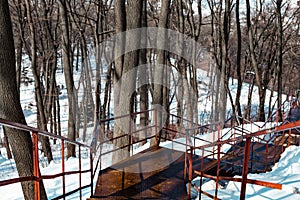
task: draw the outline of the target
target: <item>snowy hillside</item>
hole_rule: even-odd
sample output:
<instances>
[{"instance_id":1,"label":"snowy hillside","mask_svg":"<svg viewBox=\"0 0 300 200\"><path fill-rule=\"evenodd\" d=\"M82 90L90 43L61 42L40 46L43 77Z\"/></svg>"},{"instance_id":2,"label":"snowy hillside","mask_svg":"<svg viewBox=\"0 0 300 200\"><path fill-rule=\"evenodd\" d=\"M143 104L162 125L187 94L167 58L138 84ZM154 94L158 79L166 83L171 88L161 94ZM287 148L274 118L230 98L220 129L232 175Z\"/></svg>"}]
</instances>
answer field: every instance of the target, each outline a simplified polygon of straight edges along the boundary
<instances>
[{"instance_id":1,"label":"snowy hillside","mask_svg":"<svg viewBox=\"0 0 300 200\"><path fill-rule=\"evenodd\" d=\"M248 174L248 179L266 181L274 183L279 183L283 185L283 189L281 190L273 189L257 185L247 184L246 193L246 200L268 200L272 199L289 200L296 200L300 199L300 195L299 191L300 185L300 146L289 146L281 156L280 160L275 165L270 172L257 174ZM233 182L230 181L226 186L220 186L218 192L218 198L222 199L233 200L238 200L240 197L241 183ZM206 192L213 194L215 190L216 184L214 180L204 178L204 183L201 188ZM199 185L199 178L197 178L193 181L195 185ZM193 189L193 196L195 199L198 195L197 192ZM202 194L201 199L211 199L206 196Z\"/></svg>"},{"instance_id":2,"label":"snowy hillside","mask_svg":"<svg viewBox=\"0 0 300 200\"><path fill-rule=\"evenodd\" d=\"M200 121L207 124L212 102L210 98L209 99L210 92L208 88L209 81L209 77L206 76L207 72L198 69L198 82L202 82L199 85L199 97L198 102L199 118L207 120ZM31 126L36 127L36 109L34 97L34 85L33 82L21 85L21 102L27 123ZM12 178L18 177L15 165L14 160L6 160L6 152L5 148L1 148L0 163L0 180L4 180ZM61 163L57 160L60 160L59 150L60 146L54 145L52 146L54 156L56 160L52 162L48 165L42 154L39 156L42 158L41 169L42 174L53 174L61 172ZM61 95L59 96L61 108L62 135L66 135L67 131L67 121L68 117L67 113L68 109L67 96L66 88L61 87ZM22 199L23 197L20 183L11 185L0 187L0 193L7 196L1 196L5 199ZM46 180L44 183L49 198L53 198L61 194L62 182L60 178L52 180ZM78 175L73 175L71 176L67 176L66 191L69 191L79 186L79 180ZM74 170L78 169L78 158L71 158L66 163L67 170ZM247 97L249 85L245 83L242 88L241 105L247 105ZM253 111L254 109L255 111L258 104L258 92L256 87L254 87L252 102ZM64 77L62 72L58 71L56 75L57 85L64 85ZM85 169L89 167L89 158L86 151L81 153L86 156L82 161L82 168ZM230 87L234 99L235 97L237 85L237 80L232 80ZM108 155L104 160L106 161L102 163L102 168L105 168L111 165L111 155ZM90 180L89 174L86 174L82 177L83 185L88 184ZM80 72L75 72L74 75L75 83L75 87L78 87L78 81L80 78ZM209 135L199 136L208 141L212 141L212 134ZM90 196L90 189L88 188L82 193L86 198ZM184 147L179 145L171 147L181 151L185 151ZM231 113L230 103L228 99L227 106L228 117ZM149 142L144 146L134 150L137 152L148 147ZM112 145L106 145L103 150L112 149ZM258 127L245 127L254 132ZM170 143L166 142L161 145L170 148ZM92 134L92 123L88 130L88 134ZM273 97L272 104L275 103L276 97L276 92ZM73 195L70 199L78 199L77 195ZM178 140L185 143L184 138L179 138ZM267 100L270 95L270 91L267 91ZM88 145L92 137L88 136ZM79 92L79 100L83 94ZM3 137L2 132L0 127L0 136ZM224 128L223 132L225 133L229 130ZM171 107L176 107L176 104L172 104ZM104 79L102 86L105 85ZM110 110L114 110L112 106ZM25 62L25 65L30 64ZM78 140L82 141L80 137ZM282 175L285 176L287 172ZM257 113L253 113L254 116ZM199 142L197 145L201 145Z\"/></svg>"}]
</instances>

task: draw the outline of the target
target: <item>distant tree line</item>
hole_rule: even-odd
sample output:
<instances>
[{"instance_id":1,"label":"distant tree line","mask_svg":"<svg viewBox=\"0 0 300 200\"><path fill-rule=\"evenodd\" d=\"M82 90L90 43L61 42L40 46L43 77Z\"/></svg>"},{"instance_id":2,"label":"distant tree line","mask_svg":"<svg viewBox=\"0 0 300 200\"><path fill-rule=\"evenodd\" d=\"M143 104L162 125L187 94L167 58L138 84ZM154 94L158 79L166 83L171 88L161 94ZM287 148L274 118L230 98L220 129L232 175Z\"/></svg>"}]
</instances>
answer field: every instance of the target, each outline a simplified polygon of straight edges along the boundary
<instances>
[{"instance_id":1,"label":"distant tree line","mask_svg":"<svg viewBox=\"0 0 300 200\"><path fill-rule=\"evenodd\" d=\"M75 140L79 135L79 130L83 129L81 137L86 140L88 123L94 122L94 132L99 120L118 113L111 109L113 99L119 113L136 111L149 109L151 104L161 104L166 111L170 111L170 105L175 102L177 115L196 122L200 122L198 110L198 97L199 83L197 79L197 67L206 70L211 79L208 88L212 102L210 120L223 123L227 117L226 108L231 107L232 113L253 120L251 104L254 86L258 86L259 104L255 120L264 121L271 113L273 107L280 106L283 101L282 94L291 94L299 89L300 45L300 13L299 6L294 6L287 0L254 1L226 0L114 0L9 0L14 40L16 71L16 86L18 93L25 74L30 70L33 75L37 113L37 124L40 129L61 135L61 107L59 100L61 89L66 88L68 96L68 138ZM129 36L125 34L122 41L114 41L114 45L104 46L103 43L117 34L138 28L153 27L165 28L184 34L184 38L177 38L182 41L188 37L200 44L207 53L199 56L193 47L190 52L194 57L191 63L179 55L163 50L166 44L159 42L161 49L138 49L145 42L150 42L144 32L136 33L135 40L129 40ZM140 64L163 64L173 70L137 71L136 78L118 88L114 88L122 76ZM153 83L153 77L166 81L166 85L173 83L177 89L173 90L161 85L151 84L136 88L138 81L146 79ZM49 162L53 159L49 138L40 138L43 150ZM248 101L247 105L241 105L241 90L243 81L249 83ZM138 50L128 52L108 64L108 60L113 56L106 50L110 48L115 55L125 51L129 44ZM230 86L230 77L236 78L238 82L234 99ZM57 84L56 74L64 71L65 83L63 87ZM142 114L139 126L147 126L149 116L146 114ZM278 96L276 105L272 105L271 99L266 98L267 89L271 90L271 97ZM67 157L75 156L75 146L68 145ZM123 87L129 87L136 91L133 95L123 94ZM29 70L23 63L25 56L29 57L31 65ZM122 135L124 130L115 126L114 136ZM116 146L127 143L128 138L114 141ZM130 155L123 152L114 157L115 161ZM182 56L185 50L185 46L177 46ZM162 34L157 37L167 40L167 36ZM79 80L75 80L74 73L80 74ZM236 123L239 118L233 118L232 123ZM225 105L229 97L231 105ZM265 111L265 104L269 104L269 109ZM195 96L186 91L195 91ZM5 135L8 139L10 133L6 131ZM178 120L178 126L182 125L182 121ZM112 91L121 91L113 95ZM95 59L95 66L90 65Z\"/></svg>"}]
</instances>

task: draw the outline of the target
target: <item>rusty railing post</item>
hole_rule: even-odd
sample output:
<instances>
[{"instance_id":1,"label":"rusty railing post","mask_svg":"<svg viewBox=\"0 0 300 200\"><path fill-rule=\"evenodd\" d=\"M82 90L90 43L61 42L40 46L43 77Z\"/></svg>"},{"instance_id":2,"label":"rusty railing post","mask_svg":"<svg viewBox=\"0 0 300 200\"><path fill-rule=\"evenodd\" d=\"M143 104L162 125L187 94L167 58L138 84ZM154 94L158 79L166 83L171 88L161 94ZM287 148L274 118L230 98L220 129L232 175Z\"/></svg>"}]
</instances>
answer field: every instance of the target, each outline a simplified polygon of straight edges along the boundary
<instances>
[{"instance_id":1,"label":"rusty railing post","mask_svg":"<svg viewBox=\"0 0 300 200\"><path fill-rule=\"evenodd\" d=\"M65 199L65 154L64 149L65 145L64 143L64 139L62 139L62 151L61 149L62 153L61 151L62 157L62 170L63 176L62 175L63 182L62 180L63 184L63 199Z\"/></svg>"},{"instance_id":2,"label":"rusty railing post","mask_svg":"<svg viewBox=\"0 0 300 200\"><path fill-rule=\"evenodd\" d=\"M193 173L193 148L194 147L190 146L190 150L189 163L189 170L188 185L188 197L190 200L191 196L191 189L192 185L191 185Z\"/></svg>"},{"instance_id":3,"label":"rusty railing post","mask_svg":"<svg viewBox=\"0 0 300 200\"><path fill-rule=\"evenodd\" d=\"M100 160L99 167L101 171L102 165L102 161L101 163L102 159L102 150L103 140L104 132L101 127L102 126L101 124L101 120L100 122L100 131L99 129L100 137L100 145L99 143L100 147L99 146L100 150L100 156L99 154ZM97 141L96 140L96 144L94 149L90 149L90 156L92 159L92 153L94 152L96 156L97 145ZM103 126L105 127L105 123ZM90 175L93 175L93 171L92 174Z\"/></svg>"},{"instance_id":4,"label":"rusty railing post","mask_svg":"<svg viewBox=\"0 0 300 200\"><path fill-rule=\"evenodd\" d=\"M90 164L91 178L91 196L93 196L93 181L94 177L93 170L93 150L94 149L90 148ZM101 170L101 159L100 161L100 172Z\"/></svg>"},{"instance_id":5,"label":"rusty railing post","mask_svg":"<svg viewBox=\"0 0 300 200\"><path fill-rule=\"evenodd\" d=\"M279 118L279 110L277 110L276 113L276 126L278 126Z\"/></svg>"},{"instance_id":6,"label":"rusty railing post","mask_svg":"<svg viewBox=\"0 0 300 200\"><path fill-rule=\"evenodd\" d=\"M247 137L246 140L246 142L244 152L244 160L242 176L241 190L240 195L240 200L244 200L245 198L246 190L247 178L248 172L248 168L250 152L251 137Z\"/></svg>"},{"instance_id":7,"label":"rusty railing post","mask_svg":"<svg viewBox=\"0 0 300 200\"><path fill-rule=\"evenodd\" d=\"M82 188L81 190L82 185L82 181L81 166L81 145L79 145L78 149L79 147L79 155L78 153L79 161L79 185L80 191L79 189L80 195L80 200L82 199Z\"/></svg>"},{"instance_id":8,"label":"rusty railing post","mask_svg":"<svg viewBox=\"0 0 300 200\"><path fill-rule=\"evenodd\" d=\"M105 126L105 124L101 123L101 121L100 119L99 126L99 134L97 138L96 136L96 139L95 144L96 142L95 147L97 146L97 140L99 139L101 143L101 141L103 136L101 135L105 133L104 132L106 131L102 130L102 126L104 130Z\"/></svg>"},{"instance_id":9,"label":"rusty railing post","mask_svg":"<svg viewBox=\"0 0 300 200\"><path fill-rule=\"evenodd\" d=\"M244 123L245 123L243 118L242 123L242 137L244 134Z\"/></svg>"},{"instance_id":10,"label":"rusty railing post","mask_svg":"<svg viewBox=\"0 0 300 200\"><path fill-rule=\"evenodd\" d=\"M266 144L266 153L265 160L266 158L265 163L265 171L267 171L268 167L268 153L269 153L268 149L269 145L269 140ZM275 147L276 149L276 146Z\"/></svg>"},{"instance_id":11,"label":"rusty railing post","mask_svg":"<svg viewBox=\"0 0 300 200\"><path fill-rule=\"evenodd\" d=\"M184 170L184 180L186 183L187 176L186 178L188 171L187 173L187 168L188 154L188 134L186 133L185 132L186 142L185 149L186 147L185 151L185 155ZM188 131L187 129L186 132Z\"/></svg>"},{"instance_id":12,"label":"rusty railing post","mask_svg":"<svg viewBox=\"0 0 300 200\"><path fill-rule=\"evenodd\" d=\"M202 194L201 196L202 192L202 188L203 180L204 171L203 173L204 163L204 149L202 149L202 153L201 164L201 171L200 169L201 173L200 181L199 194L199 200L203 199L202 198Z\"/></svg>"},{"instance_id":13,"label":"rusty railing post","mask_svg":"<svg viewBox=\"0 0 300 200\"><path fill-rule=\"evenodd\" d=\"M193 142L194 140L193 147L196 147L196 140L195 129L191 130L193 131L193 136L194 137L193 140L194 138ZM196 148L194 148L194 154L196 154Z\"/></svg>"},{"instance_id":14,"label":"rusty railing post","mask_svg":"<svg viewBox=\"0 0 300 200\"><path fill-rule=\"evenodd\" d=\"M215 146L213 146L212 149L213 155L213 159L215 159ZM213 135L213 142L215 142L215 134L216 132L214 130Z\"/></svg>"},{"instance_id":15,"label":"rusty railing post","mask_svg":"<svg viewBox=\"0 0 300 200\"><path fill-rule=\"evenodd\" d=\"M218 188L219 176L220 168L221 150L221 144L219 143L217 147L217 165L216 184L215 195L215 199L217 199L218 193ZM220 141L221 135L221 131L220 122L218 125L218 140L216 141L220 142L221 140Z\"/></svg>"},{"instance_id":16,"label":"rusty railing post","mask_svg":"<svg viewBox=\"0 0 300 200\"><path fill-rule=\"evenodd\" d=\"M184 158L185 162L184 160L184 182L186 182L186 181L187 177L186 179L187 173L187 158L188 160L187 155L187 148L185 152Z\"/></svg>"},{"instance_id":17,"label":"rusty railing post","mask_svg":"<svg viewBox=\"0 0 300 200\"><path fill-rule=\"evenodd\" d=\"M40 200L41 196L40 195L40 182L39 165L38 147L38 134L35 132L32 133L33 147L33 174L35 178L34 183L34 196L35 200Z\"/></svg>"},{"instance_id":18,"label":"rusty railing post","mask_svg":"<svg viewBox=\"0 0 300 200\"><path fill-rule=\"evenodd\" d=\"M288 144L288 148L290 146L291 140L291 128L289 131Z\"/></svg>"},{"instance_id":19,"label":"rusty railing post","mask_svg":"<svg viewBox=\"0 0 300 200\"><path fill-rule=\"evenodd\" d=\"M154 120L155 130L155 134L156 144L158 141L158 136L157 138L158 131L157 116L157 108L155 108L154 111Z\"/></svg>"},{"instance_id":20,"label":"rusty railing post","mask_svg":"<svg viewBox=\"0 0 300 200\"><path fill-rule=\"evenodd\" d=\"M132 119L131 117L132 115L131 113L129 116L129 135L128 139L129 143L128 145L129 157L131 153L132 156L133 154L133 147L131 152L131 148L133 145L132 146L133 142L132 125L132 121L131 123Z\"/></svg>"}]
</instances>

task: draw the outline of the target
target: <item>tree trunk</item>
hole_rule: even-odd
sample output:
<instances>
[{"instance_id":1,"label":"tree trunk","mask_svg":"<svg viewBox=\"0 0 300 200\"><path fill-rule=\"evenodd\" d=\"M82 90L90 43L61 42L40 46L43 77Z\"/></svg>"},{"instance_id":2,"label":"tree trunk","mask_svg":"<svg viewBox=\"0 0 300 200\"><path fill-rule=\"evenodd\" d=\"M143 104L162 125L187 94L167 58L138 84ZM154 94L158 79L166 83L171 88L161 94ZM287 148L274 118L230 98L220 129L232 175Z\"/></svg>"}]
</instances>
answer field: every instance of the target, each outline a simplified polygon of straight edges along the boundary
<instances>
[{"instance_id":1,"label":"tree trunk","mask_svg":"<svg viewBox=\"0 0 300 200\"><path fill-rule=\"evenodd\" d=\"M240 12L239 8L239 4L240 0L236 0L236 12L235 10L236 15L236 19L237 37L237 54L236 61L237 71L236 69L238 82L237 88L236 99L235 98L236 113L232 113L241 117L242 115L240 101L242 85L241 59L242 41L241 34L241 30L239 12ZM237 120L240 122L240 120L237 116L236 119Z\"/></svg>"},{"instance_id":2,"label":"tree trunk","mask_svg":"<svg viewBox=\"0 0 300 200\"><path fill-rule=\"evenodd\" d=\"M131 112L133 107L132 103L133 93L131 93L135 91L136 81L136 70L133 69L138 65L139 59L139 53L141 34L137 29L135 32L130 34L126 34L125 46L126 49L136 49L125 54L124 58L124 62L122 72L122 78L119 91L115 89L114 98L119 94L119 102L115 102L115 106L114 107L116 116L127 114ZM129 0L127 3L128 6L127 11L127 30L135 29L141 27L141 21L142 1L138 0ZM115 152L113 158L113 164L128 157L129 153L128 149L122 147L125 145L129 144L129 138L125 136L118 139L114 140L114 144L115 148L121 148L121 150ZM114 132L114 138L126 134L128 134L130 129L131 117L127 118L120 119L115 121L116 124Z\"/></svg>"},{"instance_id":3,"label":"tree trunk","mask_svg":"<svg viewBox=\"0 0 300 200\"><path fill-rule=\"evenodd\" d=\"M47 131L47 122L44 110L45 110L42 94L41 87L40 76L37 69L37 54L36 41L35 32L31 15L31 8L30 1L26 0L26 6L28 22L30 30L31 50L31 67L34 79L35 89L35 97L37 106L38 118L39 126L42 130ZM42 146L44 153L47 158L49 163L52 159L53 160L49 138L44 136L40 136L40 141L41 139Z\"/></svg>"},{"instance_id":4,"label":"tree trunk","mask_svg":"<svg viewBox=\"0 0 300 200\"><path fill-rule=\"evenodd\" d=\"M62 40L62 52L63 66L66 84L68 97L68 138L73 141L75 141L76 136L75 129L75 104L74 88L73 71L73 67L70 59L71 55L71 50L69 34L69 22L67 12L66 0L59 0L60 6L60 16L61 22ZM76 156L75 151L75 146L71 144L67 144L67 157L74 157Z\"/></svg>"},{"instance_id":5,"label":"tree trunk","mask_svg":"<svg viewBox=\"0 0 300 200\"><path fill-rule=\"evenodd\" d=\"M21 81L22 67L22 58L23 42L21 37L22 36L18 37L18 41L17 46L16 55L17 71L17 83L18 91L20 92ZM23 30L22 32L24 32Z\"/></svg>"},{"instance_id":6,"label":"tree trunk","mask_svg":"<svg viewBox=\"0 0 300 200\"><path fill-rule=\"evenodd\" d=\"M4 0L0 2L0 41L0 94L1 92L0 99L0 118L24 124L26 124L25 118L20 103L16 80L15 52L14 45L12 28L9 11L8 1ZM11 146L19 176L21 177L33 175L33 161L32 154L33 148L30 133L23 131L10 128L6 128L6 135ZM24 198L24 199L29 200L34 199L34 186L32 181L21 182ZM42 181L41 184L41 199L47 199L46 193Z\"/></svg>"},{"instance_id":7,"label":"tree trunk","mask_svg":"<svg viewBox=\"0 0 300 200\"><path fill-rule=\"evenodd\" d=\"M251 113L252 109L251 106L252 98L252 94L253 92L255 79L253 77L252 82L253 83L249 84L248 96L247 101L247 106L244 114L244 118L249 119L247 120L251 120Z\"/></svg>"},{"instance_id":8,"label":"tree trunk","mask_svg":"<svg viewBox=\"0 0 300 200\"><path fill-rule=\"evenodd\" d=\"M155 67L154 72L154 78L156 83L162 83L160 84L154 84L153 95L153 104L163 106L163 86L162 86L164 79L163 80L164 68L162 67ZM159 64L163 65L166 63L165 53L164 49L167 49L165 48L166 42L166 32L163 30L158 33L157 38L157 65L155 66L159 66ZM158 28L167 28L168 18L169 9L170 5L170 0L162 0L162 5L159 20ZM158 126L162 128L162 112L158 111L157 114L157 118ZM159 145L160 139L162 137L159 137L159 141L158 141L157 145ZM160 136L162 135L162 131L160 131L159 134ZM152 144L156 143L152 140Z\"/></svg>"},{"instance_id":9,"label":"tree trunk","mask_svg":"<svg viewBox=\"0 0 300 200\"><path fill-rule=\"evenodd\" d=\"M146 46L147 40L147 33L145 28L147 27L147 1L143 0L142 23L141 25L144 29L141 35L141 46ZM144 111L149 109L148 100L148 85L142 85L140 89L140 111ZM141 113L140 118L140 128L146 127L148 125L148 121L149 115L146 111L145 113ZM143 67L138 72L138 76L139 80L148 80L149 78L147 68ZM145 49L141 49L140 52L140 65L146 65L147 63L147 50ZM143 139L147 137L147 130L144 130L139 136L140 139ZM141 142L141 146L142 145L146 143L146 141Z\"/></svg>"},{"instance_id":10,"label":"tree trunk","mask_svg":"<svg viewBox=\"0 0 300 200\"><path fill-rule=\"evenodd\" d=\"M23 8L23 4L19 0L17 1L12 1L13 5L15 8L18 15L17 18L17 29L18 34L16 44L17 42L16 53L16 57L17 75L17 85L19 91L21 83L22 65L22 54L24 43L24 25L25 19L24 21L25 16L24 16L26 13Z\"/></svg>"},{"instance_id":11,"label":"tree trunk","mask_svg":"<svg viewBox=\"0 0 300 200\"><path fill-rule=\"evenodd\" d=\"M221 36L221 40L222 48L221 53L222 51L221 63L222 61L221 68L221 80L220 101L220 105L219 103L220 109L220 119L221 127L223 126L226 118L227 102L227 94L229 94L230 96L230 90L229 89L225 90L228 86L228 78L230 69L228 59L228 45L230 32L231 14L231 1L229 0L225 0L225 10L223 18L223 28ZM233 105L232 109L235 113L235 109Z\"/></svg>"},{"instance_id":12,"label":"tree trunk","mask_svg":"<svg viewBox=\"0 0 300 200\"><path fill-rule=\"evenodd\" d=\"M6 133L6 129L7 128L3 127L4 140L4 144L7 154L7 159L12 159L12 155L10 147L8 140L7 134Z\"/></svg>"},{"instance_id":13,"label":"tree trunk","mask_svg":"<svg viewBox=\"0 0 300 200\"><path fill-rule=\"evenodd\" d=\"M124 33L126 29L126 13L125 0L117 0L119 1L115 1L115 16L116 30L116 34L121 34L121 37L117 37L115 43L115 55L119 55L121 57L116 58L114 61L115 65L114 76L114 89L118 91L121 89L116 87L118 87L118 86L117 82L121 79L123 67L124 57L126 34ZM114 103L118 103L119 99L119 95L118 93L114 93Z\"/></svg>"},{"instance_id":14,"label":"tree trunk","mask_svg":"<svg viewBox=\"0 0 300 200\"><path fill-rule=\"evenodd\" d=\"M111 87L112 80L111 76L112 78L112 65L109 65L108 67L106 79L105 88L103 104L102 108L101 119L109 118L109 110L110 108L108 104L110 101L109 95L111 90L110 91ZM107 115L106 117L106 112L106 111L108 107Z\"/></svg>"},{"instance_id":15,"label":"tree trunk","mask_svg":"<svg viewBox=\"0 0 300 200\"><path fill-rule=\"evenodd\" d=\"M278 102L277 106L279 110L278 115L279 113L279 121L283 121L283 116L281 108L282 100L282 85L283 87L282 80L282 75L283 57L283 26L281 12L282 4L282 0L277 0L276 4L277 16L277 24L278 22L277 31L277 46L278 44L277 51L277 75L278 83L277 81L278 98Z\"/></svg>"},{"instance_id":16,"label":"tree trunk","mask_svg":"<svg viewBox=\"0 0 300 200\"><path fill-rule=\"evenodd\" d=\"M255 53L253 37L253 32L251 24L250 5L250 4L249 0L246 0L247 12L246 11L247 19L248 36L249 44L249 48L251 60L251 64L255 72L255 76L256 82L258 88L259 94L259 101L258 120L261 121L265 121L264 102L265 98L263 86L261 80L261 73L258 67L258 65Z\"/></svg>"},{"instance_id":17,"label":"tree trunk","mask_svg":"<svg viewBox=\"0 0 300 200\"><path fill-rule=\"evenodd\" d=\"M58 85L56 88L56 95L57 93L56 99L57 115L57 123L58 135L61 136L61 127L60 112L60 104L59 100L60 88Z\"/></svg>"},{"instance_id":18,"label":"tree trunk","mask_svg":"<svg viewBox=\"0 0 300 200\"><path fill-rule=\"evenodd\" d=\"M99 33L103 33L103 20L104 16L103 9L104 11L103 3L101 0L97 6L97 15L95 24L95 28L93 29L94 33L95 52L96 66L96 74L95 89L96 87L95 94L95 98L94 117L94 122L93 135L96 132L99 124L100 117L101 98L100 100L101 90L101 75L100 66L102 63L101 56L103 49L104 48L100 49L101 45L100 44L100 37Z\"/></svg>"}]
</instances>

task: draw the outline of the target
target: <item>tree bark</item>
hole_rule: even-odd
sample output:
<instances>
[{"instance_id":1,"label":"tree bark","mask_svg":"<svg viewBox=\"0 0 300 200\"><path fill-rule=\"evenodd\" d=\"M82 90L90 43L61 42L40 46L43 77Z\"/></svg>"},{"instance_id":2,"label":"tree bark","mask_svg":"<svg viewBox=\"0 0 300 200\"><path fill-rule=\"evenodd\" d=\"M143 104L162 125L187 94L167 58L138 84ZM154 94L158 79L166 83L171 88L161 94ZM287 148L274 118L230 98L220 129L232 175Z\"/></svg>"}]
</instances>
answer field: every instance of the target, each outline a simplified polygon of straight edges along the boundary
<instances>
[{"instance_id":1,"label":"tree bark","mask_svg":"<svg viewBox=\"0 0 300 200\"><path fill-rule=\"evenodd\" d=\"M62 52L63 66L66 84L68 97L68 138L73 141L75 141L76 136L75 129L75 105L74 87L73 72L73 67L70 59L71 55L71 50L69 32L69 22L67 13L67 9L66 0L59 0L60 6L60 17L61 21L62 41ZM67 157L75 157L75 146L71 144L67 144Z\"/></svg>"},{"instance_id":2,"label":"tree bark","mask_svg":"<svg viewBox=\"0 0 300 200\"><path fill-rule=\"evenodd\" d=\"M236 15L236 19L237 37L237 54L236 56L237 76L238 81L236 97L235 102L236 109L236 113L232 113L241 117L242 115L240 101L242 85L241 60L242 42L241 27L240 22L239 11L240 13L239 4L240 0L236 0L236 12L235 10ZM240 121L239 118L236 118L236 120Z\"/></svg>"},{"instance_id":3,"label":"tree bark","mask_svg":"<svg viewBox=\"0 0 300 200\"><path fill-rule=\"evenodd\" d=\"M3 127L4 141L3 140L4 144L7 154L7 159L12 159L12 155L10 147L8 140L8 138L6 133L6 129L7 128Z\"/></svg>"},{"instance_id":4,"label":"tree bark","mask_svg":"<svg viewBox=\"0 0 300 200\"><path fill-rule=\"evenodd\" d=\"M146 46L147 42L147 33L145 28L147 27L147 2L148 1L144 0L143 1L142 21L141 24L142 28L144 28L142 33L141 36L141 46ZM140 89L140 111L145 111L149 109L148 98L148 85L142 85ZM140 114L140 128L146 127L148 124L148 120L149 116L148 112L145 112ZM149 78L147 69L144 67L138 71L138 76L139 80L148 80ZM146 65L147 63L147 49L141 49L140 52L140 65ZM143 139L147 137L147 130L146 130L141 133L140 134L138 138ZM141 142L141 146L142 145L146 143L146 141Z\"/></svg>"},{"instance_id":5,"label":"tree bark","mask_svg":"<svg viewBox=\"0 0 300 200\"><path fill-rule=\"evenodd\" d=\"M12 27L10 18L8 0L0 1L0 47L0 93L1 91L0 100L0 117L12 121L24 124L26 124L25 119L19 99L19 97L16 80L15 52L14 45ZM30 133L23 131L6 127L6 133L11 146L19 176L21 177L33 175L33 163L32 152L33 148ZM26 181L21 183L24 196L24 199L29 200L34 199L34 187L33 182ZM41 199L47 199L46 193L42 181L41 184Z\"/></svg>"},{"instance_id":6,"label":"tree bark","mask_svg":"<svg viewBox=\"0 0 300 200\"><path fill-rule=\"evenodd\" d=\"M36 41L35 30L33 24L31 13L31 5L29 1L30 0L26 0L26 3L27 17L30 30L31 51L31 67L34 79L35 89L35 97L37 106L38 116L38 122L39 126L42 130L47 131L47 123L46 116L44 111L45 109L43 101L41 85L40 78L40 76L37 69L37 54ZM49 138L44 136L40 136L40 141L41 139L42 146L44 153L47 158L49 163L53 158L50 143Z\"/></svg>"},{"instance_id":7,"label":"tree bark","mask_svg":"<svg viewBox=\"0 0 300 200\"><path fill-rule=\"evenodd\" d=\"M157 36L157 50L158 48L157 55L157 66L160 64L164 65L166 63L165 52L164 50L166 45L166 32L164 31L160 31ZM162 0L162 5L159 20L158 28L167 28L169 10L170 4L170 0ZM159 84L155 84L154 86L153 93L153 104L163 106L163 86ZM162 67L157 67L154 69L154 76L155 82L160 83L162 84L164 80L163 77L164 72L164 68ZM161 127L162 125L162 112L158 111L157 114L157 118L158 126ZM157 145L159 145L160 139L162 137L159 137L159 141L158 141ZM160 131L159 135L161 136L162 135L162 131ZM153 140L151 144L155 143Z\"/></svg>"},{"instance_id":8,"label":"tree bark","mask_svg":"<svg viewBox=\"0 0 300 200\"><path fill-rule=\"evenodd\" d=\"M251 60L251 64L254 70L255 74L255 78L259 93L259 101L258 120L261 121L265 121L264 102L265 104L265 94L263 86L261 80L261 73L258 67L258 65L255 53L253 36L253 32L251 23L250 8L250 1L248 0L246 0L247 12L246 11L247 19L248 38L249 42L249 48Z\"/></svg>"},{"instance_id":9,"label":"tree bark","mask_svg":"<svg viewBox=\"0 0 300 200\"><path fill-rule=\"evenodd\" d=\"M276 2L277 20L278 25L277 28L277 46L278 44L277 51L277 75L278 83L277 81L278 99L277 106L279 110L278 115L279 113L279 121L283 121L283 117L281 108L282 100L282 90L283 92L282 85L282 75L283 57L283 27L281 10L282 4L282 0L277 0Z\"/></svg>"},{"instance_id":10,"label":"tree bark","mask_svg":"<svg viewBox=\"0 0 300 200\"><path fill-rule=\"evenodd\" d=\"M119 91L118 84L116 84L120 79L122 75L123 68L124 56L126 36L125 29L126 31L126 13L125 0L117 0L119 1L115 1L115 12L116 34L121 34L121 37L117 37L115 44L115 53L116 55L120 55L120 57L115 59L114 62L115 67L114 74L114 86L115 90ZM119 99L119 94L115 92L114 97L114 103L118 103Z\"/></svg>"},{"instance_id":11,"label":"tree bark","mask_svg":"<svg viewBox=\"0 0 300 200\"><path fill-rule=\"evenodd\" d=\"M139 52L141 35L139 31L134 31L136 32L130 34L126 34L125 48L132 49L136 49L125 54L124 59L124 63L122 69L122 81L120 85L120 90L115 92L114 94L119 93L119 102L115 102L115 106L114 107L116 116L127 114L133 111L133 107L132 103L133 93L130 93L135 91L136 81L136 71L133 69L138 65L139 59ZM127 3L127 23L127 30L136 29L141 27L141 21L142 1L138 0L129 0ZM115 148L122 148L120 151L115 152L113 158L113 164L129 156L129 151L122 146L129 144L129 137L122 137L113 141ZM115 126L114 135L116 137L129 133L129 128L131 121L131 117L119 120L116 120L117 126Z\"/></svg>"}]
</instances>

